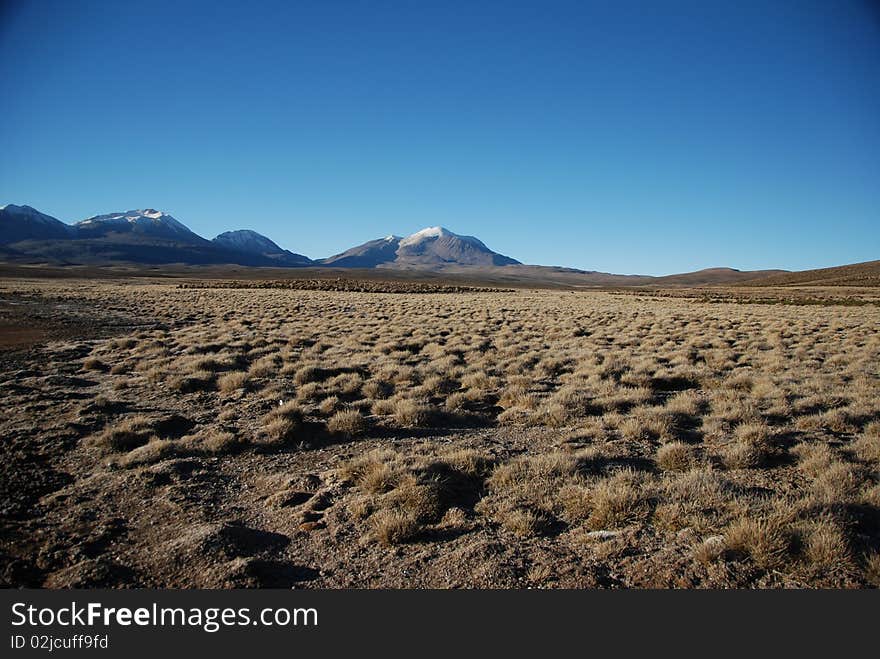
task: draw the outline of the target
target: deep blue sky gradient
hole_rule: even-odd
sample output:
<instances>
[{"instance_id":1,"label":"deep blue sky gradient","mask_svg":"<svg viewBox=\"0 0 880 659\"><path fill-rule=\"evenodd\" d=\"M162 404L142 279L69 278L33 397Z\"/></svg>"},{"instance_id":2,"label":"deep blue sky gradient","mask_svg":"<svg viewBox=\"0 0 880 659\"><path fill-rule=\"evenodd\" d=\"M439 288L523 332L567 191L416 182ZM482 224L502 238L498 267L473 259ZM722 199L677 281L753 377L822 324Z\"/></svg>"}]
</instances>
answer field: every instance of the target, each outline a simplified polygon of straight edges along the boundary
<instances>
[{"instance_id":1,"label":"deep blue sky gradient","mask_svg":"<svg viewBox=\"0 0 880 659\"><path fill-rule=\"evenodd\" d=\"M872 3L848 1L680 2L260 2L0 2L0 203L29 204L69 222L99 213L145 207L164 209L207 238L232 228L254 228L291 250L319 258L387 233L406 234L435 223L482 238L491 248L526 262L626 273L666 274L713 266L804 269L880 258L880 13Z\"/></svg>"}]
</instances>

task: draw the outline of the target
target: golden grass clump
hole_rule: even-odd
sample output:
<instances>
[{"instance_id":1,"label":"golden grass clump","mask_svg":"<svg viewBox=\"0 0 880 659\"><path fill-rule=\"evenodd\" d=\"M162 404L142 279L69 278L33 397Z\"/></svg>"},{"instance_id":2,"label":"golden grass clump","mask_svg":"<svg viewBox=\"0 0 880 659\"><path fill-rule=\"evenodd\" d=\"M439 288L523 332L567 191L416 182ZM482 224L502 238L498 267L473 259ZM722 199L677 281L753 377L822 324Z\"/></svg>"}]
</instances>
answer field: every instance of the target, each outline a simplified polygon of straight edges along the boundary
<instances>
[{"instance_id":1,"label":"golden grass clump","mask_svg":"<svg viewBox=\"0 0 880 659\"><path fill-rule=\"evenodd\" d=\"M108 426L96 439L95 444L110 451L127 451L147 443L154 435L154 420L144 415L135 415Z\"/></svg>"},{"instance_id":2,"label":"golden grass clump","mask_svg":"<svg viewBox=\"0 0 880 659\"><path fill-rule=\"evenodd\" d=\"M304 415L300 404L296 401L287 401L273 408L264 418L264 424L262 428L263 444L268 446L283 445L296 439L297 433L301 429Z\"/></svg>"},{"instance_id":3,"label":"golden grass clump","mask_svg":"<svg viewBox=\"0 0 880 659\"><path fill-rule=\"evenodd\" d=\"M650 511L649 507L647 481L643 474L627 469L618 472L612 476L601 480L591 490L591 511L586 523L588 527L595 530L620 528L634 522L642 520Z\"/></svg>"},{"instance_id":4,"label":"golden grass clump","mask_svg":"<svg viewBox=\"0 0 880 659\"><path fill-rule=\"evenodd\" d=\"M399 509L390 508L376 511L369 518L373 533L378 541L383 545L390 546L406 542L414 538L422 528L413 514Z\"/></svg>"},{"instance_id":5,"label":"golden grass clump","mask_svg":"<svg viewBox=\"0 0 880 659\"><path fill-rule=\"evenodd\" d=\"M766 464L774 452L770 429L764 421L750 421L736 426L734 433L735 441L725 447L723 458L725 465L732 469L744 469L761 467Z\"/></svg>"},{"instance_id":6,"label":"golden grass clump","mask_svg":"<svg viewBox=\"0 0 880 659\"><path fill-rule=\"evenodd\" d=\"M656 460L659 467L665 471L686 471L696 464L696 453L693 447L683 442L672 442L659 447L656 453Z\"/></svg>"},{"instance_id":7,"label":"golden grass clump","mask_svg":"<svg viewBox=\"0 0 880 659\"><path fill-rule=\"evenodd\" d=\"M347 409L336 412L327 422L327 428L329 432L352 437L364 434L369 429L369 424L366 418L356 409Z\"/></svg>"},{"instance_id":8,"label":"golden grass clump","mask_svg":"<svg viewBox=\"0 0 880 659\"><path fill-rule=\"evenodd\" d=\"M217 381L217 387L220 392L227 394L243 389L246 387L250 377L248 373L243 371L235 371L220 376Z\"/></svg>"},{"instance_id":9,"label":"golden grass clump","mask_svg":"<svg viewBox=\"0 0 880 659\"><path fill-rule=\"evenodd\" d=\"M767 570L780 568L788 561L793 550L794 536L787 519L780 515L767 515L765 516L744 517L736 520L727 527L725 534L725 543L727 550L739 556L748 558L758 566Z\"/></svg>"},{"instance_id":10,"label":"golden grass clump","mask_svg":"<svg viewBox=\"0 0 880 659\"><path fill-rule=\"evenodd\" d=\"M336 471L343 480L351 480L359 487L367 492L375 494L387 492L396 487L403 473L403 466L400 456L394 451L383 449L375 449L342 464Z\"/></svg>"},{"instance_id":11,"label":"golden grass clump","mask_svg":"<svg viewBox=\"0 0 880 659\"><path fill-rule=\"evenodd\" d=\"M806 538L803 555L810 567L824 574L834 571L851 569L853 561L848 539L845 533L838 524L829 519L819 519L809 524L806 534Z\"/></svg>"},{"instance_id":12,"label":"golden grass clump","mask_svg":"<svg viewBox=\"0 0 880 659\"><path fill-rule=\"evenodd\" d=\"M85 370L99 371L103 371L108 370L108 366L100 359L96 357L89 357L84 360L82 368Z\"/></svg>"},{"instance_id":13,"label":"golden grass clump","mask_svg":"<svg viewBox=\"0 0 880 659\"><path fill-rule=\"evenodd\" d=\"M430 406L423 404L411 399L399 399L394 406L394 418L397 424L402 427L423 427L430 426L433 422L436 416L436 412Z\"/></svg>"}]
</instances>

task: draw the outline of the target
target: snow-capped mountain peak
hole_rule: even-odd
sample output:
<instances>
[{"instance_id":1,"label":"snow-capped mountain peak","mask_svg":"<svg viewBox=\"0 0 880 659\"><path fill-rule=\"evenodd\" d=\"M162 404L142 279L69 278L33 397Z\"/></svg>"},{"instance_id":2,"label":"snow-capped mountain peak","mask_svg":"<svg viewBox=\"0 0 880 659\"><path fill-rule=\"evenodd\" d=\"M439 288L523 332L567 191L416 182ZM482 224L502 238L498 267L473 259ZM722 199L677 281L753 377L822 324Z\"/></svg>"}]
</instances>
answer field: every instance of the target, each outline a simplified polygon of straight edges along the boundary
<instances>
[{"instance_id":1,"label":"snow-capped mountain peak","mask_svg":"<svg viewBox=\"0 0 880 659\"><path fill-rule=\"evenodd\" d=\"M482 249L488 249L484 243L475 237L471 236L466 236L457 234L441 226L434 226L432 227L427 227L404 238L400 242L400 247L406 247L416 245L427 240L443 238L453 238L470 243Z\"/></svg>"},{"instance_id":2,"label":"snow-capped mountain peak","mask_svg":"<svg viewBox=\"0 0 880 659\"><path fill-rule=\"evenodd\" d=\"M427 227L416 232L404 238L400 242L401 246L405 246L417 244L426 240L434 238L438 238L445 235L454 235L442 226L435 226L433 227Z\"/></svg>"},{"instance_id":3,"label":"snow-capped mountain peak","mask_svg":"<svg viewBox=\"0 0 880 659\"><path fill-rule=\"evenodd\" d=\"M148 208L93 216L73 225L80 237L95 239L111 235L127 235L134 239L139 236L143 239L181 241L191 244L203 244L207 242L169 214L152 208Z\"/></svg>"},{"instance_id":4,"label":"snow-capped mountain peak","mask_svg":"<svg viewBox=\"0 0 880 659\"><path fill-rule=\"evenodd\" d=\"M396 255L396 263L423 266L430 265L503 265L518 264L515 260L492 251L481 241L475 237L460 235L440 226L431 226L416 232L400 240Z\"/></svg>"},{"instance_id":5,"label":"snow-capped mountain peak","mask_svg":"<svg viewBox=\"0 0 880 659\"><path fill-rule=\"evenodd\" d=\"M151 208L134 210L94 216L77 223L77 227L89 228L101 225L116 225L121 226L130 225L132 229L141 228L162 228L170 231L188 234L192 232L184 225L168 214Z\"/></svg>"}]
</instances>

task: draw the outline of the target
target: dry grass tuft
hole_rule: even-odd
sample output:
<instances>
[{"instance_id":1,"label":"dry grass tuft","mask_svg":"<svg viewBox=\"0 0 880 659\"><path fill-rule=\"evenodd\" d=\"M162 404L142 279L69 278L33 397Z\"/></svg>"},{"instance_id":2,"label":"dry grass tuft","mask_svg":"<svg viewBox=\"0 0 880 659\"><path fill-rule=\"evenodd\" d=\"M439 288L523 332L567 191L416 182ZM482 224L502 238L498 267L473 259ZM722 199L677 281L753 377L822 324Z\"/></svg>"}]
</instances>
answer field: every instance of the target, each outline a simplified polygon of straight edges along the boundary
<instances>
[{"instance_id":1,"label":"dry grass tuft","mask_svg":"<svg viewBox=\"0 0 880 659\"><path fill-rule=\"evenodd\" d=\"M696 464L696 454L694 448L687 444L680 442L672 442L659 447L656 454L656 460L659 467L665 471L676 471L680 472L688 470Z\"/></svg>"},{"instance_id":2,"label":"dry grass tuft","mask_svg":"<svg viewBox=\"0 0 880 659\"><path fill-rule=\"evenodd\" d=\"M295 441L298 431L301 429L304 415L302 409L297 401L290 401L273 408L264 418L264 424L262 428L263 445L270 446L279 446Z\"/></svg>"},{"instance_id":3,"label":"dry grass tuft","mask_svg":"<svg viewBox=\"0 0 880 659\"><path fill-rule=\"evenodd\" d=\"M90 357L85 359L82 366L84 370L103 371L109 370L108 367L103 361L96 357Z\"/></svg>"},{"instance_id":4,"label":"dry grass tuft","mask_svg":"<svg viewBox=\"0 0 880 659\"><path fill-rule=\"evenodd\" d=\"M336 412L327 422L327 428L331 433L344 435L350 437L358 436L364 434L369 429L369 424L366 418L356 409L349 409Z\"/></svg>"},{"instance_id":5,"label":"dry grass tuft","mask_svg":"<svg viewBox=\"0 0 880 659\"><path fill-rule=\"evenodd\" d=\"M852 564L852 556L846 535L839 525L828 519L821 519L811 523L808 528L804 552L804 557L811 567L823 573L850 568Z\"/></svg>"},{"instance_id":6,"label":"dry grass tuft","mask_svg":"<svg viewBox=\"0 0 880 659\"><path fill-rule=\"evenodd\" d=\"M137 415L126 418L114 425L108 426L95 442L96 445L111 451L127 451L146 444L155 434L153 420L143 415Z\"/></svg>"},{"instance_id":7,"label":"dry grass tuft","mask_svg":"<svg viewBox=\"0 0 880 659\"><path fill-rule=\"evenodd\" d=\"M223 375L218 378L217 383L218 390L224 394L228 394L245 388L246 387L250 377L247 372L241 371L235 371Z\"/></svg>"},{"instance_id":8,"label":"dry grass tuft","mask_svg":"<svg viewBox=\"0 0 880 659\"><path fill-rule=\"evenodd\" d=\"M394 404L394 418L397 424L402 427L427 427L431 425L436 417L436 412L430 407L410 399L401 399Z\"/></svg>"},{"instance_id":9,"label":"dry grass tuft","mask_svg":"<svg viewBox=\"0 0 880 659\"><path fill-rule=\"evenodd\" d=\"M766 464L774 453L774 448L771 438L770 429L764 421L751 421L739 425L734 429L735 442L726 446L723 455L724 462L727 467L733 469L746 469L762 467Z\"/></svg>"},{"instance_id":10,"label":"dry grass tuft","mask_svg":"<svg viewBox=\"0 0 880 659\"><path fill-rule=\"evenodd\" d=\"M595 530L620 528L642 519L650 512L646 479L643 474L629 470L624 470L598 482L591 492L592 509L587 520L587 526Z\"/></svg>"},{"instance_id":11,"label":"dry grass tuft","mask_svg":"<svg viewBox=\"0 0 880 659\"><path fill-rule=\"evenodd\" d=\"M758 566L768 570L781 568L789 559L793 549L794 537L786 518L778 516L767 516L740 518L728 526L725 535L725 542L727 550L739 556L747 557Z\"/></svg>"},{"instance_id":12,"label":"dry grass tuft","mask_svg":"<svg viewBox=\"0 0 880 659\"><path fill-rule=\"evenodd\" d=\"M369 521L374 535L379 542L386 546L392 546L412 540L421 530L421 526L413 514L397 509L381 509L371 515Z\"/></svg>"},{"instance_id":13,"label":"dry grass tuft","mask_svg":"<svg viewBox=\"0 0 880 659\"><path fill-rule=\"evenodd\" d=\"M515 508L516 509L502 511L499 515L499 521L503 527L518 537L523 538L539 535L543 530L545 526L544 522L535 511L529 509Z\"/></svg>"}]
</instances>

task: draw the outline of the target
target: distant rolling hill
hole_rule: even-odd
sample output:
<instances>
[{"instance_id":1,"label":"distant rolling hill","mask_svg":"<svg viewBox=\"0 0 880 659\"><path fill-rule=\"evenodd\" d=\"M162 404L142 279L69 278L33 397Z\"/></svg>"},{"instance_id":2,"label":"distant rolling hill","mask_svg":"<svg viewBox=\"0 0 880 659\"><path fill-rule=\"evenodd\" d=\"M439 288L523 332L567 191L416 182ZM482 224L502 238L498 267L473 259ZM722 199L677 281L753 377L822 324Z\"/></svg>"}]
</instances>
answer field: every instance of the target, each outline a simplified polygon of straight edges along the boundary
<instances>
[{"instance_id":1,"label":"distant rolling hill","mask_svg":"<svg viewBox=\"0 0 880 659\"><path fill-rule=\"evenodd\" d=\"M777 274L741 283L742 285L753 286L862 286L873 287L880 286L880 260L866 262L827 268Z\"/></svg>"},{"instance_id":2,"label":"distant rolling hill","mask_svg":"<svg viewBox=\"0 0 880 659\"><path fill-rule=\"evenodd\" d=\"M680 286L687 287L698 286L727 285L759 279L772 275L783 274L787 272L783 270L767 270L743 271L731 268L710 268L694 272L671 275L653 278L650 285L663 287Z\"/></svg>"}]
</instances>

